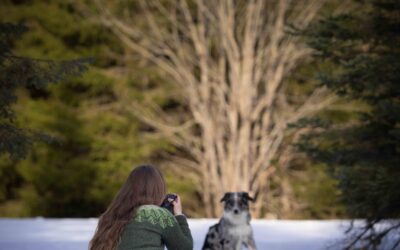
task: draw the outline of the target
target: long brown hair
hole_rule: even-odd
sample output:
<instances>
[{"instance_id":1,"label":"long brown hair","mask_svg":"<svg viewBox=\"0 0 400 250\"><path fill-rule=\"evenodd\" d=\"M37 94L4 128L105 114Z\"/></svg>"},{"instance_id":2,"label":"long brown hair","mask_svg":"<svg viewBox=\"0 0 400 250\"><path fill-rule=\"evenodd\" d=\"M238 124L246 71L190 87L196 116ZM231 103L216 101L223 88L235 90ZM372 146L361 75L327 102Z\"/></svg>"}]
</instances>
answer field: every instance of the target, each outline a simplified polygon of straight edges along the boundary
<instances>
[{"instance_id":1,"label":"long brown hair","mask_svg":"<svg viewBox=\"0 0 400 250\"><path fill-rule=\"evenodd\" d=\"M126 224L132 219L135 214L138 207L142 205L149 204L160 205L165 195L165 183L161 172L155 167L148 165L141 165L134 169L130 174L125 182L104 213L100 216L95 234L90 242L89 247L90 250L111 250L116 248L120 237Z\"/></svg>"}]
</instances>

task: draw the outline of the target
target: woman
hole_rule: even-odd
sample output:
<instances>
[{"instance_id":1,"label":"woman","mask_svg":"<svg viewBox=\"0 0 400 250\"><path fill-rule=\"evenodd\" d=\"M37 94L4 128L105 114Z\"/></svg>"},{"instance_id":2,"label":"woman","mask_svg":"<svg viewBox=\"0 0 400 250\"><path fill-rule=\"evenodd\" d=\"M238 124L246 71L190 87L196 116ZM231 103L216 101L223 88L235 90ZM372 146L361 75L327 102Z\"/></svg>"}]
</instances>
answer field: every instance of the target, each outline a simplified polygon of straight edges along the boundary
<instances>
[{"instance_id":1,"label":"woman","mask_svg":"<svg viewBox=\"0 0 400 250\"><path fill-rule=\"evenodd\" d=\"M188 226L186 218L182 213L182 208L179 196L173 203L173 209L174 215L166 209L159 206L164 198L166 194L165 182L161 173L158 169L152 166L143 165L138 167L133 170L120 190L105 212L100 217L96 231L89 245L89 250L122 250L143 249L154 250L158 249L163 250L165 245L169 249L193 249L193 242L190 230Z\"/></svg>"}]
</instances>

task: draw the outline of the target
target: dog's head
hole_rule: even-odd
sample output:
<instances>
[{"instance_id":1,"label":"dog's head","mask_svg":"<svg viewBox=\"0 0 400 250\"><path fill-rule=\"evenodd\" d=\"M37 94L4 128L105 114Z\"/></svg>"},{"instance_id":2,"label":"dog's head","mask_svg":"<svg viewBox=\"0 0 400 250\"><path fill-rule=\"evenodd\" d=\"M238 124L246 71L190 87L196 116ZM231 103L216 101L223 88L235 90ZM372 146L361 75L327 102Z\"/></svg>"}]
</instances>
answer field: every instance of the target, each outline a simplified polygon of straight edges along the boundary
<instances>
[{"instance_id":1,"label":"dog's head","mask_svg":"<svg viewBox=\"0 0 400 250\"><path fill-rule=\"evenodd\" d=\"M221 200L221 202L224 202L224 209L225 213L231 213L235 215L238 215L244 212L248 213L249 209L249 201L254 201L254 198L250 197L248 193L246 192L227 192Z\"/></svg>"}]
</instances>

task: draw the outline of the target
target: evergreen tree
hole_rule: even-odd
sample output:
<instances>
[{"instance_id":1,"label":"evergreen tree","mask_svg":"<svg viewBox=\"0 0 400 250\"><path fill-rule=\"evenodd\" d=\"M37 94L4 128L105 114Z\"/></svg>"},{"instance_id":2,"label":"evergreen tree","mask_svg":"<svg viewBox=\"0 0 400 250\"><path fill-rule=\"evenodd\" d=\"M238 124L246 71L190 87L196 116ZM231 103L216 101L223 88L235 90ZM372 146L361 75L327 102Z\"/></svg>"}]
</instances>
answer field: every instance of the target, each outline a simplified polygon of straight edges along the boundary
<instances>
[{"instance_id":1,"label":"evergreen tree","mask_svg":"<svg viewBox=\"0 0 400 250\"><path fill-rule=\"evenodd\" d=\"M33 147L23 160L15 162L4 156L0 160L0 216L31 216L76 217L97 216L102 213L119 188L134 165L147 161L154 151L166 145L158 138L144 138L141 131L146 130L128 111L129 105L121 100L121 92L129 100L143 97L138 83L147 83L143 80L143 75L153 87L159 100L165 99L164 92L154 87L154 83L163 84L157 80L153 80L154 71L150 69L143 70L144 66L137 70L124 71L123 66L126 62L123 48L116 43L116 39L99 24L90 19L81 1L72 1L56 0L52 1L32 0L13 1L7 0L0 3L0 22L24 23L30 29L11 44L13 51L30 58L61 58L65 59L85 57L96 58L89 69L83 76L66 78L62 84L52 84L45 88L16 88L16 95L19 101L12 105L17 114L14 123L17 127L28 127L30 131L44 131L48 136L43 139L56 139L54 144L39 143Z\"/></svg>"},{"instance_id":2,"label":"evergreen tree","mask_svg":"<svg viewBox=\"0 0 400 250\"><path fill-rule=\"evenodd\" d=\"M60 82L68 76L75 75L80 75L86 68L87 59L83 59L62 61L45 60L19 56L14 54L11 47L14 42L27 30L26 26L8 23L0 23L0 154L8 153L12 159L19 159L25 157L31 144L36 140L42 139L46 139L45 135L28 129L19 127L14 124L15 118L15 113L11 106L17 101L16 90L21 87L33 89L41 89L52 83Z\"/></svg>"},{"instance_id":3,"label":"evergreen tree","mask_svg":"<svg viewBox=\"0 0 400 250\"><path fill-rule=\"evenodd\" d=\"M377 223L385 219L400 217L400 86L400 2L396 0L363 0L354 2L357 6L348 13L324 18L302 33L316 52L316 57L322 61L329 70L322 71L319 77L320 82L348 101L355 101L368 104L367 109L359 112L356 120L353 119L351 123L336 125L320 120L311 124L320 129L304 138L302 146L315 160L329 165L334 175L338 179L344 202L350 215L355 218L367 218L362 229L353 230L350 239L346 242L345 249L397 249L400 244L400 239L395 237L388 242L389 234L400 235L400 221L386 221L386 228L378 230Z\"/></svg>"}]
</instances>

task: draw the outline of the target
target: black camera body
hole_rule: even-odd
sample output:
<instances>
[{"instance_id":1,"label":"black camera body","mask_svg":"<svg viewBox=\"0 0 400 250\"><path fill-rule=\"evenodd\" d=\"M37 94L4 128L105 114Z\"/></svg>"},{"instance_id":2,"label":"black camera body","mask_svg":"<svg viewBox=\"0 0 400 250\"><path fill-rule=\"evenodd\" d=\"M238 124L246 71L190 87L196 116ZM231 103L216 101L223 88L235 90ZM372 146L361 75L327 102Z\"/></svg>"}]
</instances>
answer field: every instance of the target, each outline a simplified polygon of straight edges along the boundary
<instances>
[{"instance_id":1,"label":"black camera body","mask_svg":"<svg viewBox=\"0 0 400 250\"><path fill-rule=\"evenodd\" d=\"M167 194L161 205L161 207L165 208L171 212L172 214L174 213L173 210L173 206L172 202L176 200L177 196L173 194Z\"/></svg>"}]
</instances>

